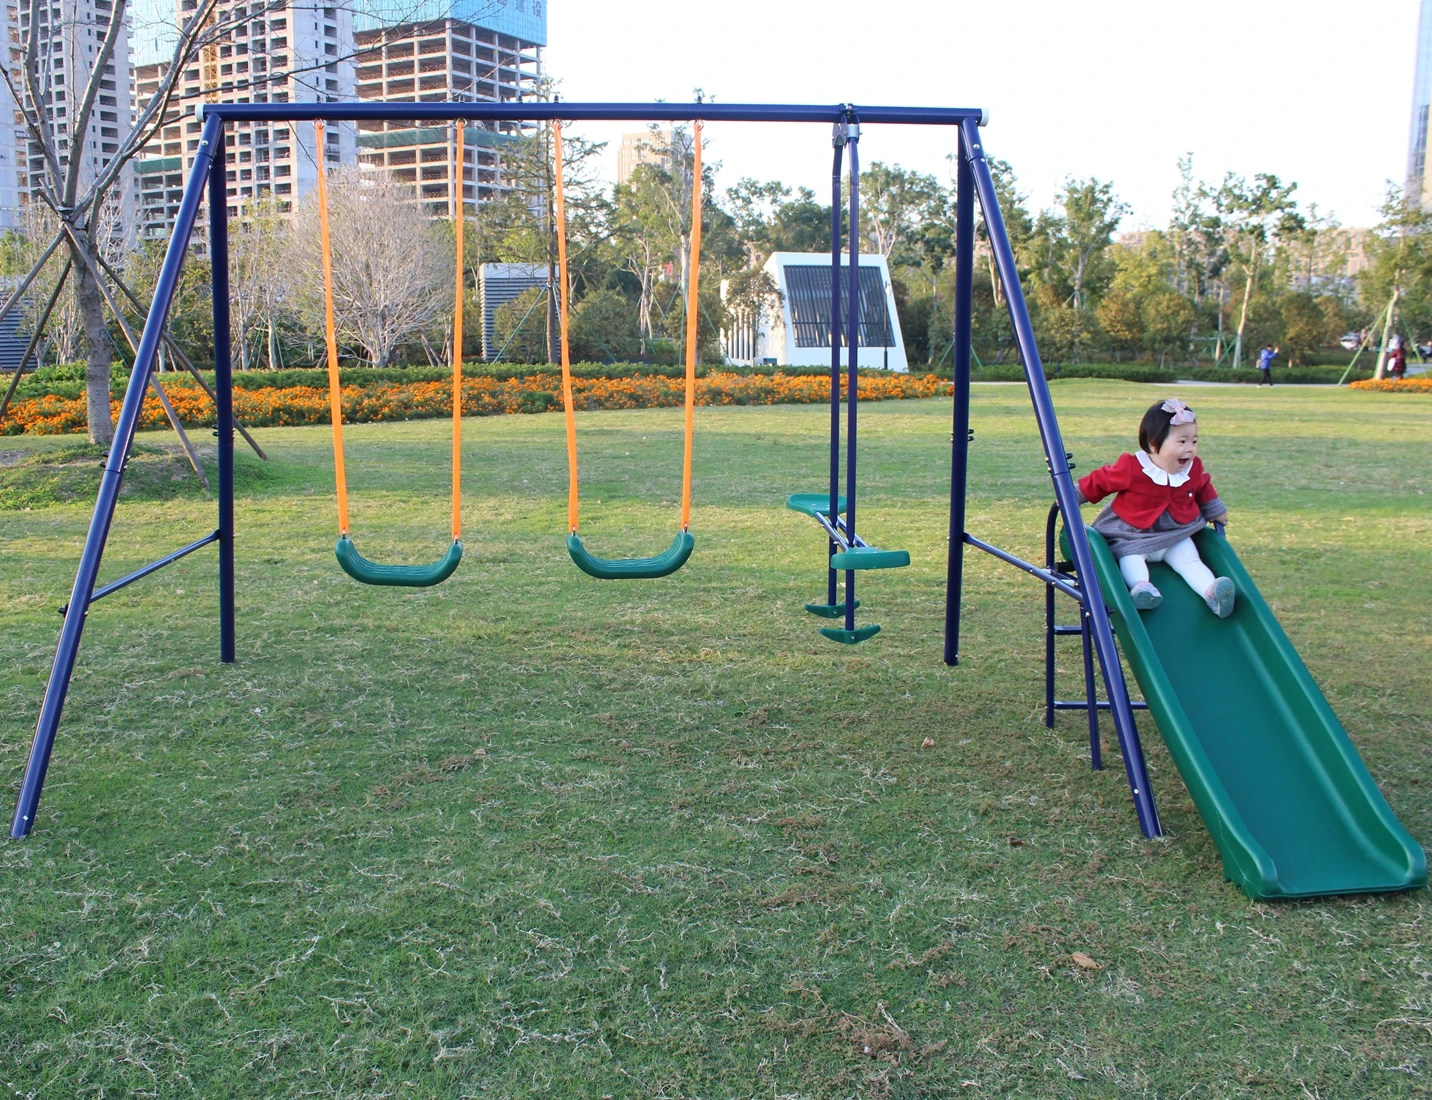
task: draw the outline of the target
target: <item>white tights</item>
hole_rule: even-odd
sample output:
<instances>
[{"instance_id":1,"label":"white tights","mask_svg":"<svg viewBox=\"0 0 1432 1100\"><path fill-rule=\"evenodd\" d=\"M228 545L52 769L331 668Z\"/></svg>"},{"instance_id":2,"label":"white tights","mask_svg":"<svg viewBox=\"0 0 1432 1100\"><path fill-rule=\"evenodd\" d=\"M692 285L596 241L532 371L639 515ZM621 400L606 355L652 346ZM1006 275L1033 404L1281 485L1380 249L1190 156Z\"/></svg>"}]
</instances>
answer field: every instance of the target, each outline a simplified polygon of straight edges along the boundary
<instances>
[{"instance_id":1,"label":"white tights","mask_svg":"<svg viewBox=\"0 0 1432 1100\"><path fill-rule=\"evenodd\" d=\"M1191 539L1185 538L1168 549L1146 554L1131 554L1118 559L1119 568L1126 583L1131 589L1139 582L1148 582L1150 578L1146 561L1163 561L1182 577L1199 596L1204 596L1215 581L1215 576L1201 560Z\"/></svg>"}]
</instances>

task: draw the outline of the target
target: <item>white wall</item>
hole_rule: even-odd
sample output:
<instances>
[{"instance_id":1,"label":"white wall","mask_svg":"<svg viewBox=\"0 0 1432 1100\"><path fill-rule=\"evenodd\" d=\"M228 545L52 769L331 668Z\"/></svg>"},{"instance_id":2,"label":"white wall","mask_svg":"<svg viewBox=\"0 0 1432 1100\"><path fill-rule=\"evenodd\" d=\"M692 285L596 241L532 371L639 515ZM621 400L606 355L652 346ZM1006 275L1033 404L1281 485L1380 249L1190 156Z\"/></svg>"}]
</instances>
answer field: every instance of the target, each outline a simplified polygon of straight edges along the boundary
<instances>
[{"instance_id":1,"label":"white wall","mask_svg":"<svg viewBox=\"0 0 1432 1100\"><path fill-rule=\"evenodd\" d=\"M826 253L807 253L775 252L764 267L776 283L782 297L781 309L762 330L763 351L783 364L798 366L830 366L830 347L797 347L792 315L792 305L786 270L791 265L813 265L830 266L830 255ZM908 365L887 263L883 255L859 255L859 267L878 269L884 290L892 341L889 346L860 346L857 351L857 364L863 367L887 368L893 371L908 372ZM849 278L848 256L842 255L842 278ZM846 354L842 350L841 362L846 363Z\"/></svg>"}]
</instances>

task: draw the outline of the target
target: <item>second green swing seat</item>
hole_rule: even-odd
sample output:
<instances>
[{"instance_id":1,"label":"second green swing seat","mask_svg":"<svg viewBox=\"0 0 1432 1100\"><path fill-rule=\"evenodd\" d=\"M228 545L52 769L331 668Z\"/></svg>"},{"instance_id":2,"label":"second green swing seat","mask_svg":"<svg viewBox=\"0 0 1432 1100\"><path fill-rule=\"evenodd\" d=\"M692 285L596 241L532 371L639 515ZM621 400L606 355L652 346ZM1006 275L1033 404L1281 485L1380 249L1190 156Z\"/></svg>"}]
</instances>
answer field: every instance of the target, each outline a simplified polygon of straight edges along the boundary
<instances>
[{"instance_id":1,"label":"second green swing seat","mask_svg":"<svg viewBox=\"0 0 1432 1100\"><path fill-rule=\"evenodd\" d=\"M454 539L445 555L436 562L423 566L403 566L379 564L364 558L347 535L338 538L335 550L336 557L343 570L356 580L369 585L407 587L429 587L443 582L453 574L461 560L464 545L460 540Z\"/></svg>"},{"instance_id":2,"label":"second green swing seat","mask_svg":"<svg viewBox=\"0 0 1432 1100\"><path fill-rule=\"evenodd\" d=\"M694 546L694 537L687 529L678 532L667 550L659 555L645 558L601 559L591 554L575 532L568 534L567 545L572 560L585 573L599 579L649 579L667 576L679 570L690 557Z\"/></svg>"}]
</instances>

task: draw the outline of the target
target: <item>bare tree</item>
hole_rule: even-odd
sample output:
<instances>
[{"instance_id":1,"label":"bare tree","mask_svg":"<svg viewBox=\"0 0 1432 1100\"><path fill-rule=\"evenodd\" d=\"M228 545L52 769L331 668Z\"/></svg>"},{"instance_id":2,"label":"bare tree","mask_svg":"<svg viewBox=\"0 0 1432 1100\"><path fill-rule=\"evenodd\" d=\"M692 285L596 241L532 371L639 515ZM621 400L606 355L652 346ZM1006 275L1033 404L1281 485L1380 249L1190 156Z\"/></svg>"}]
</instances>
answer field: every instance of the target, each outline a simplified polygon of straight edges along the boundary
<instances>
[{"instance_id":1,"label":"bare tree","mask_svg":"<svg viewBox=\"0 0 1432 1100\"><path fill-rule=\"evenodd\" d=\"M454 278L454 260L441 225L432 221L414 200L412 188L385 179L375 180L352 168L332 172L328 186L333 266L335 318L340 342L361 347L372 366L388 366L398 348L407 341L440 333L454 306L450 289ZM316 191L294 209L289 266L299 275L300 311L306 323L321 331L323 326L323 289L319 240L319 208Z\"/></svg>"},{"instance_id":2,"label":"bare tree","mask_svg":"<svg viewBox=\"0 0 1432 1100\"><path fill-rule=\"evenodd\" d=\"M262 339L267 367L275 368L276 321L284 310L292 306L294 275L288 260L293 248L286 219L280 213L277 200L268 197L245 208L243 220L232 220L229 233L230 249L230 298L234 345L238 349L241 369L251 368L251 349Z\"/></svg>"},{"instance_id":3,"label":"bare tree","mask_svg":"<svg viewBox=\"0 0 1432 1100\"><path fill-rule=\"evenodd\" d=\"M104 98L123 99L127 76L116 48L129 16L127 0L115 0L109 13L74 9L81 24L64 27L73 44L65 68L68 116L56 120L51 75L56 74L54 42L62 27L49 21L50 0L21 0L28 22L21 50L0 64L0 75L17 105L21 122L40 155L30 159L31 198L52 210L72 274L74 308L81 320L85 353L89 434L92 442L109 442L113 433L109 401L109 376L113 345L104 319L109 288L101 286L104 269L97 247L103 229L98 215L114 192L124 169L165 124L174 124L183 73L238 25L256 16L248 4L221 10L218 0L201 0L177 28L173 48L155 92L136 109L131 130L94 164L90 162L92 127ZM256 75L231 94L248 95L270 82L292 79L303 85L311 71L315 90L327 65L355 56L326 56L310 65ZM386 22L401 25L417 11L417 0L399 0L383 14ZM287 5L273 0L264 9L278 11Z\"/></svg>"}]
</instances>

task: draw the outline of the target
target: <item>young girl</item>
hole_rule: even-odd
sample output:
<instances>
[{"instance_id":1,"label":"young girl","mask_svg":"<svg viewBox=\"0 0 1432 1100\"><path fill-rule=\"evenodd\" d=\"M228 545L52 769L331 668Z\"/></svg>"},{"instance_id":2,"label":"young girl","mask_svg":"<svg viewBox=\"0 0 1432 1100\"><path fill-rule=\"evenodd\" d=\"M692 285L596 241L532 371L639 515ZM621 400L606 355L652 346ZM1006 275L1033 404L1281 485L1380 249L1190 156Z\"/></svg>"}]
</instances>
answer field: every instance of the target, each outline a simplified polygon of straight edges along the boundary
<instances>
[{"instance_id":1,"label":"young girl","mask_svg":"<svg viewBox=\"0 0 1432 1100\"><path fill-rule=\"evenodd\" d=\"M1096 469L1077 482L1081 503L1095 503L1112 493L1114 499L1099 513L1092 526L1104 536L1130 590L1136 608L1147 611L1158 606L1163 596L1151 582L1146 561L1163 561L1179 574L1221 619L1230 616L1235 602L1235 586L1228 577L1215 577L1200 558L1190 537L1211 522L1227 522L1227 513L1197 455L1197 424L1194 412L1181 400L1171 399L1150 407L1140 423L1138 455L1124 454L1113 464Z\"/></svg>"}]
</instances>

